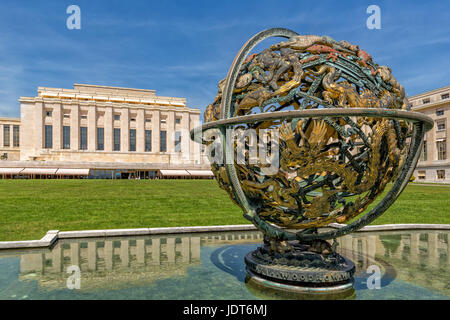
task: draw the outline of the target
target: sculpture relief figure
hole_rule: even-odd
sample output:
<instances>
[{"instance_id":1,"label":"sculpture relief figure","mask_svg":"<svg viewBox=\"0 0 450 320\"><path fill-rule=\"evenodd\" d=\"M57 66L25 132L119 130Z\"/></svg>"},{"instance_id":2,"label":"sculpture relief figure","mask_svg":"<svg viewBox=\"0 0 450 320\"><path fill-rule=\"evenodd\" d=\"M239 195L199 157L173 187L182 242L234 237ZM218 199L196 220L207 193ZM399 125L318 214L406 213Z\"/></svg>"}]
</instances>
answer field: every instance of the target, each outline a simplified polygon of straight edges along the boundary
<instances>
[{"instance_id":1,"label":"sculpture relief figure","mask_svg":"<svg viewBox=\"0 0 450 320\"><path fill-rule=\"evenodd\" d=\"M322 81L322 84L325 90L322 94L323 97L328 103L332 104L334 99L338 101L338 104L344 107L361 108L391 108L393 104L394 100L391 94L387 90L383 90L380 97L378 97L370 91L368 89L360 95L357 91L354 86L346 81L336 82L339 78L340 74L337 69L328 65L323 65L318 69L318 74L326 73Z\"/></svg>"},{"instance_id":2,"label":"sculpture relief figure","mask_svg":"<svg viewBox=\"0 0 450 320\"><path fill-rule=\"evenodd\" d=\"M367 64L368 62L373 63L371 55L365 51L360 49L359 51L358 49L357 55L360 59L357 63L362 66L368 68L370 68L373 76L375 76L377 72L372 66Z\"/></svg>"},{"instance_id":3,"label":"sculpture relief figure","mask_svg":"<svg viewBox=\"0 0 450 320\"><path fill-rule=\"evenodd\" d=\"M401 106L402 109L406 109L406 103L404 103L405 93L404 87L395 79L391 72L390 68L386 66L379 66L376 72L380 75L383 81L391 85L392 87L392 91L397 94L397 102L399 106Z\"/></svg>"},{"instance_id":4,"label":"sculpture relief figure","mask_svg":"<svg viewBox=\"0 0 450 320\"><path fill-rule=\"evenodd\" d=\"M250 70L253 70L253 74L254 78L263 83L267 83L271 86L273 90L277 90L278 88L277 82L280 77L290 66L289 62L283 57L279 54L268 49L265 49L254 59L252 63L249 67Z\"/></svg>"},{"instance_id":5,"label":"sculpture relief figure","mask_svg":"<svg viewBox=\"0 0 450 320\"><path fill-rule=\"evenodd\" d=\"M267 90L263 85L252 83L248 88L248 93L237 105L235 112L236 115L241 115L252 109L254 107L261 107L264 101L271 97L272 93Z\"/></svg>"},{"instance_id":6,"label":"sculpture relief figure","mask_svg":"<svg viewBox=\"0 0 450 320\"><path fill-rule=\"evenodd\" d=\"M327 53L328 53L327 59L331 59L334 61L336 61L339 55L346 56L346 54L336 50L331 47L324 45L319 45L315 44L305 49L306 52L309 52L314 54Z\"/></svg>"},{"instance_id":7,"label":"sculpture relief figure","mask_svg":"<svg viewBox=\"0 0 450 320\"><path fill-rule=\"evenodd\" d=\"M346 41L342 41L338 42L330 37L328 36L304 35L300 35L292 37L287 41L278 43L269 47L273 50L277 50L288 47L296 50L305 51L307 48L317 44L320 45L324 45L343 52L350 54L356 53L359 49L358 45L353 45Z\"/></svg>"}]
</instances>

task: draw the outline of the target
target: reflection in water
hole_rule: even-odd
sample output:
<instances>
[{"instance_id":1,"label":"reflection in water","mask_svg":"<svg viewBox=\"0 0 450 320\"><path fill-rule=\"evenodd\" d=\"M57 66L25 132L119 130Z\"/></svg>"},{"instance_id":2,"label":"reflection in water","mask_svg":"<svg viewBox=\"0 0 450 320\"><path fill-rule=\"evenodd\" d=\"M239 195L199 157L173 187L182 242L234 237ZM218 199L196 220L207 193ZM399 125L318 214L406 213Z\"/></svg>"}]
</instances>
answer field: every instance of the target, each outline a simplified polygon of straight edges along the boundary
<instances>
[{"instance_id":1,"label":"reflection in water","mask_svg":"<svg viewBox=\"0 0 450 320\"><path fill-rule=\"evenodd\" d=\"M8 294L7 298L13 297L14 288L31 281L38 284L38 292L59 292L65 290L68 277L67 268L72 265L80 266L82 281L81 292L89 292L101 289L104 295L114 289L144 287L148 289L158 284L156 292L160 292L170 284L170 294L164 296L183 298L188 286L195 299L227 298L251 298L255 296L246 289L244 256L262 242L262 234L256 231L190 234L182 235L161 235L136 237L71 239L61 240L51 249L30 249L18 251L0 252L0 274L6 274L4 269L6 257L19 257L20 263L16 274L9 270L9 278L19 278L13 283L8 279L7 289L2 288L2 280L0 276L0 298L4 294ZM383 298L384 290L367 290L367 280L372 274L366 272L369 266L377 265L382 271L381 288L389 290L404 283L421 289L429 295L433 292L444 297L450 297L450 251L448 231L394 232L357 233L339 238L338 251L353 261L357 268L355 279L356 298ZM113 298L124 299L129 298L125 291L117 290ZM412 295L403 294L401 298L407 298Z\"/></svg>"},{"instance_id":2,"label":"reflection in water","mask_svg":"<svg viewBox=\"0 0 450 320\"><path fill-rule=\"evenodd\" d=\"M262 241L262 235L258 232L234 232L226 234L222 233L195 235L152 236L135 238L124 238L69 240L61 240L50 250L41 250L37 252L27 251L20 255L20 280L38 280L40 286L48 288L65 288L68 276L66 272L67 268L72 265L79 266L83 280L83 290L105 287L113 289L151 283L157 280L181 276L186 276L188 267L200 266L201 246L233 243L252 242L258 243Z\"/></svg>"},{"instance_id":3,"label":"reflection in water","mask_svg":"<svg viewBox=\"0 0 450 320\"><path fill-rule=\"evenodd\" d=\"M400 280L418 285L429 289L436 290L450 297L450 254L449 237L450 231L400 231L396 232L356 233L338 239L339 245L338 250L355 263L357 270L355 277L355 289L367 289L367 278L373 273L366 273L369 266L375 264L385 271L381 281L381 287L386 286L396 277Z\"/></svg>"}]
</instances>

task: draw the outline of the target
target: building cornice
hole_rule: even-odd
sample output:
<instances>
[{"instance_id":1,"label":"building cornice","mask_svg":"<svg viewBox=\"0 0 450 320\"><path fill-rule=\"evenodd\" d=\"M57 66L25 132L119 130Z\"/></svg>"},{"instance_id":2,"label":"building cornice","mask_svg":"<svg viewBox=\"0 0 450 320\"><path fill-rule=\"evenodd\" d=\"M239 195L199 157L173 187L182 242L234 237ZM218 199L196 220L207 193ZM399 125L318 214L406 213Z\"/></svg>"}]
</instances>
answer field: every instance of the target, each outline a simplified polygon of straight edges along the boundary
<instances>
[{"instance_id":1,"label":"building cornice","mask_svg":"<svg viewBox=\"0 0 450 320\"><path fill-rule=\"evenodd\" d=\"M445 159L447 160L443 160L425 161L419 161L416 167L416 168L431 167L437 167L446 166L450 166L450 159Z\"/></svg>"},{"instance_id":2,"label":"building cornice","mask_svg":"<svg viewBox=\"0 0 450 320\"><path fill-rule=\"evenodd\" d=\"M125 108L136 109L157 110L162 111L187 112L191 113L200 114L200 110L183 106L165 105L139 103L116 102L106 101L84 100L70 99L50 98L40 97L20 97L19 100L20 103L46 103L53 104L76 105L89 107L90 106L102 107Z\"/></svg>"},{"instance_id":3,"label":"building cornice","mask_svg":"<svg viewBox=\"0 0 450 320\"><path fill-rule=\"evenodd\" d=\"M20 118L12 118L4 117L0 117L0 122L16 122L20 123L21 119L20 121Z\"/></svg>"},{"instance_id":4,"label":"building cornice","mask_svg":"<svg viewBox=\"0 0 450 320\"><path fill-rule=\"evenodd\" d=\"M447 100L440 100L433 102L432 102L418 106L413 106L411 110L416 111L430 109L438 107L445 105L450 105L450 100L446 99Z\"/></svg>"},{"instance_id":5,"label":"building cornice","mask_svg":"<svg viewBox=\"0 0 450 320\"><path fill-rule=\"evenodd\" d=\"M102 89L112 89L117 90L130 91L143 92L156 94L156 91L152 89L141 89L124 87L106 86L100 85L84 84L74 83L74 88L79 87L99 88ZM52 89L50 88L45 88L48 89Z\"/></svg>"},{"instance_id":6,"label":"building cornice","mask_svg":"<svg viewBox=\"0 0 450 320\"><path fill-rule=\"evenodd\" d=\"M408 100L414 100L427 97L432 95L442 93L446 93L450 91L450 86L447 86L425 92L415 95L407 97Z\"/></svg>"}]
</instances>

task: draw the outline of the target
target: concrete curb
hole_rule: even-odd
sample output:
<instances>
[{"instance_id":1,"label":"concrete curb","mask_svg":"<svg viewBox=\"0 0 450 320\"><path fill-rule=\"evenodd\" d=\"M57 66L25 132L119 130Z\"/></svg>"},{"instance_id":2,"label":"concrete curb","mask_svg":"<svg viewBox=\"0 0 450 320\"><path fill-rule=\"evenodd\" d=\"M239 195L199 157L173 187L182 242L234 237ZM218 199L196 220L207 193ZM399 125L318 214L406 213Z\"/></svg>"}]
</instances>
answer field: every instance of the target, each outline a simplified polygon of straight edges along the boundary
<instances>
[{"instance_id":1,"label":"concrete curb","mask_svg":"<svg viewBox=\"0 0 450 320\"><path fill-rule=\"evenodd\" d=\"M47 233L44 237L39 240L14 241L4 241L0 242L0 249L9 249L30 248L34 248L49 247L58 239L58 235L59 231L57 230L51 230L47 232Z\"/></svg>"},{"instance_id":2,"label":"concrete curb","mask_svg":"<svg viewBox=\"0 0 450 320\"><path fill-rule=\"evenodd\" d=\"M58 233L58 238L61 239L73 238L96 237L124 236L143 235L168 234L180 234L187 233L208 232L231 231L246 231L257 230L254 225L249 224L247 225L233 225L211 226L176 227L154 228L126 229L93 230L79 231L67 231Z\"/></svg>"},{"instance_id":3,"label":"concrete curb","mask_svg":"<svg viewBox=\"0 0 450 320\"><path fill-rule=\"evenodd\" d=\"M177 227L155 228L121 229L95 230L71 231L66 231L50 230L41 240L13 241L0 241L0 249L42 248L49 247L55 243L59 239L70 239L96 237L106 237L127 236L146 235L169 234L202 233L210 232L239 231L256 231L257 229L254 225L250 224L244 225L232 225L210 226ZM385 225L366 226L354 232L394 231L409 230L450 230L450 224L387 224ZM345 224L332 223L327 226L336 229L342 228Z\"/></svg>"},{"instance_id":4,"label":"concrete curb","mask_svg":"<svg viewBox=\"0 0 450 320\"><path fill-rule=\"evenodd\" d=\"M42 248L49 247L56 241L59 239L74 239L79 238L102 237L130 236L143 235L172 234L198 233L205 232L236 231L254 231L258 229L253 225L249 224L247 225L233 225L211 226L176 227L156 228L123 229L94 230L72 231L68 231L50 230L42 239L38 240L12 241L0 241L0 249Z\"/></svg>"}]
</instances>

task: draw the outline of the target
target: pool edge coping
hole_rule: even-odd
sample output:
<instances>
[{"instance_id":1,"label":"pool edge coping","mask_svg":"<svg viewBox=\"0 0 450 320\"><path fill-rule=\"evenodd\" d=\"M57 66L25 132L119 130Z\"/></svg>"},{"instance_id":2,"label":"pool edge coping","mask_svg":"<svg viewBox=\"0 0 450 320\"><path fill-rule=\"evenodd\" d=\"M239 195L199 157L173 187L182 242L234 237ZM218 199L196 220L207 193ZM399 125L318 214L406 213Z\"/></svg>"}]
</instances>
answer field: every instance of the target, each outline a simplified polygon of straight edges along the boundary
<instances>
[{"instance_id":1,"label":"pool edge coping","mask_svg":"<svg viewBox=\"0 0 450 320\"><path fill-rule=\"evenodd\" d=\"M51 247L58 239L90 238L93 237L109 237L124 236L147 235L170 234L200 233L226 231L254 231L258 229L252 224L245 224L243 225L230 225L208 226L175 227L153 228L117 229L93 230L69 231L49 230L44 237L39 240L7 241L0 241L0 250L5 249L40 248ZM381 225L366 226L354 232L394 231L411 230L450 230L450 224L387 224ZM346 225L331 222L328 227L337 229Z\"/></svg>"}]
</instances>

